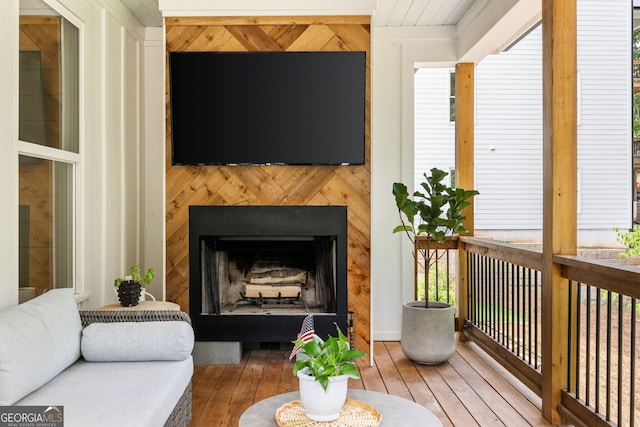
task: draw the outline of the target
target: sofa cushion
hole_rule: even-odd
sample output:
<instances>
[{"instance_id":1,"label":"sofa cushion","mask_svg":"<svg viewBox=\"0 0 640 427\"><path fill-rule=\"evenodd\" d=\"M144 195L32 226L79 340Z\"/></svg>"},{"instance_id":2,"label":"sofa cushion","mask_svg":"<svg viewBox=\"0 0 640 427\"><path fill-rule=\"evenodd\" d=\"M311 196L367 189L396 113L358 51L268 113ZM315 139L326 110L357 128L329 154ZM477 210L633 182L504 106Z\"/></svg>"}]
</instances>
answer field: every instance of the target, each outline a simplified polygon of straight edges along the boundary
<instances>
[{"instance_id":1,"label":"sofa cushion","mask_svg":"<svg viewBox=\"0 0 640 427\"><path fill-rule=\"evenodd\" d=\"M180 321L152 321L144 322L92 323L83 330L81 341L81 352L85 360L95 362L142 361L159 361L184 360L190 357L194 344L194 335L192 327L188 322Z\"/></svg>"},{"instance_id":2,"label":"sofa cushion","mask_svg":"<svg viewBox=\"0 0 640 427\"><path fill-rule=\"evenodd\" d=\"M193 372L193 361L191 357L183 361L125 362L101 363L88 362L81 359L49 382L17 403L18 405L39 406L55 404L64 407L64 427L71 427L154 427L163 426L191 380Z\"/></svg>"},{"instance_id":3,"label":"sofa cushion","mask_svg":"<svg viewBox=\"0 0 640 427\"><path fill-rule=\"evenodd\" d=\"M76 302L71 289L53 289L36 298L0 313L0 406L12 405L24 396L48 382L80 357L81 322Z\"/></svg>"}]
</instances>

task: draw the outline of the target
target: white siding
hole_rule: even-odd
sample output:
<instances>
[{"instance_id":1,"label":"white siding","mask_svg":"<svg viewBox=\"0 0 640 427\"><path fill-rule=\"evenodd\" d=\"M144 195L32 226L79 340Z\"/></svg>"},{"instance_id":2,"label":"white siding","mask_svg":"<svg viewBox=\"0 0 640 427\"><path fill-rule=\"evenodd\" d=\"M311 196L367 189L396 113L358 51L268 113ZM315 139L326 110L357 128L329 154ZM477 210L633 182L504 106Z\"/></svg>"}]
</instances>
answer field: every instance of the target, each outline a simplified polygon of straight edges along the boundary
<instances>
[{"instance_id":1,"label":"white siding","mask_svg":"<svg viewBox=\"0 0 640 427\"><path fill-rule=\"evenodd\" d=\"M476 103L475 158L476 189L482 194L476 198L475 225L477 234L489 234L523 240L540 240L542 224L542 29L540 25L508 51L487 57L476 66ZM631 151L630 8L627 0L608 1L605 5L595 0L578 0L578 44L579 96L578 163L580 170L578 220L580 244L615 244L614 225L628 227L631 222ZM424 171L434 166L444 168L454 164L454 128L448 121L448 69L420 69L416 74L415 119L416 165L416 184Z\"/></svg>"},{"instance_id":2,"label":"white siding","mask_svg":"<svg viewBox=\"0 0 640 427\"><path fill-rule=\"evenodd\" d=\"M629 228L631 221L631 203L632 199L631 178L632 163L631 152L631 97L632 83L630 74L631 62L631 10L629 2L624 0L609 1L605 3L595 0L579 0L578 5L579 18L590 25L578 25L578 65L581 83L581 114L578 132L578 164L582 175L581 210L577 223L580 228L610 228L615 225Z\"/></svg>"},{"instance_id":3,"label":"white siding","mask_svg":"<svg viewBox=\"0 0 640 427\"><path fill-rule=\"evenodd\" d=\"M414 76L415 94L414 101L415 121L414 128L415 142L415 183L417 189L420 182L424 180L423 174L433 167L437 167L444 170L454 167L454 140L455 124L449 120L450 69L440 68L418 68Z\"/></svg>"},{"instance_id":4,"label":"white siding","mask_svg":"<svg viewBox=\"0 0 640 427\"><path fill-rule=\"evenodd\" d=\"M487 57L476 67L476 187L481 194L476 201L476 229L502 230L517 229L542 229L542 85L541 32L539 27L504 54Z\"/></svg>"}]
</instances>

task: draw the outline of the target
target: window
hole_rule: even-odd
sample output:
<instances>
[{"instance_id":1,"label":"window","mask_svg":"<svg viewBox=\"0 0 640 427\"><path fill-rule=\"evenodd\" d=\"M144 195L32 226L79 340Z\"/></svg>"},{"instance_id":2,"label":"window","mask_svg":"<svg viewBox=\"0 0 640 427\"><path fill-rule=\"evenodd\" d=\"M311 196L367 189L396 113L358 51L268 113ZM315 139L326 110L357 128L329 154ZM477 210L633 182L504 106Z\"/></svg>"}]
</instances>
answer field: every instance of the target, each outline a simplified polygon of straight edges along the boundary
<instances>
[{"instance_id":1,"label":"window","mask_svg":"<svg viewBox=\"0 0 640 427\"><path fill-rule=\"evenodd\" d=\"M19 161L19 229L20 303L51 289L75 287L75 208L77 175L80 161L79 150L79 84L78 73L79 29L49 7L21 0L19 47L19 139L18 143Z\"/></svg>"},{"instance_id":2,"label":"window","mask_svg":"<svg viewBox=\"0 0 640 427\"><path fill-rule=\"evenodd\" d=\"M450 87L449 94L449 122L455 122L455 115L456 99L455 95L456 91L455 85L456 75L454 71L450 71L449 76Z\"/></svg>"}]
</instances>

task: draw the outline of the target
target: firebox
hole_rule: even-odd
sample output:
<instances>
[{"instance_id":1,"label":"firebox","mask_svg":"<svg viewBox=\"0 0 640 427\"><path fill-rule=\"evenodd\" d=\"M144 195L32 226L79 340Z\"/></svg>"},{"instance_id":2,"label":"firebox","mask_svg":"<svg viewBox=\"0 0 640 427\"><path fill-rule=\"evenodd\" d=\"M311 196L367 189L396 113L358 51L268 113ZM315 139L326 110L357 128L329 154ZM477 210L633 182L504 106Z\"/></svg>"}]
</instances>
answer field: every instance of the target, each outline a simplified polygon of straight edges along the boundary
<instances>
[{"instance_id":1,"label":"firebox","mask_svg":"<svg viewBox=\"0 0 640 427\"><path fill-rule=\"evenodd\" d=\"M347 214L345 206L189 206L189 256L190 276L189 283L190 313L197 341L287 342L294 339L305 316L313 314L316 333L321 336L335 332L335 322L345 333L347 325Z\"/></svg>"}]
</instances>

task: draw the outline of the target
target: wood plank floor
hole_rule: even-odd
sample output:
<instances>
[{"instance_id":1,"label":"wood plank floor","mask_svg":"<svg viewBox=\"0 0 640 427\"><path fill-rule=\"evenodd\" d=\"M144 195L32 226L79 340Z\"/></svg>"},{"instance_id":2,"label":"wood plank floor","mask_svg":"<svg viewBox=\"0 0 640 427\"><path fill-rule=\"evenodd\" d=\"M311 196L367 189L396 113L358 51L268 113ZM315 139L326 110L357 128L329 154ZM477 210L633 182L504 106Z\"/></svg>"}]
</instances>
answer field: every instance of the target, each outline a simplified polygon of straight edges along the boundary
<instances>
[{"instance_id":1,"label":"wood plank floor","mask_svg":"<svg viewBox=\"0 0 640 427\"><path fill-rule=\"evenodd\" d=\"M415 365L405 357L398 342L376 342L374 348L374 366L360 366L362 380L350 380L349 387L388 393L412 400L431 410L441 421L444 426L546 426L550 425L541 415L539 398L519 383L503 369L484 355L474 344L458 342L456 352L449 362L436 366ZM193 426L237 426L241 414L254 403L273 395L298 390L298 380L292 374L292 363L288 361L288 350L276 349L245 350L241 363L237 365L196 365L193 377Z\"/></svg>"}]
</instances>

